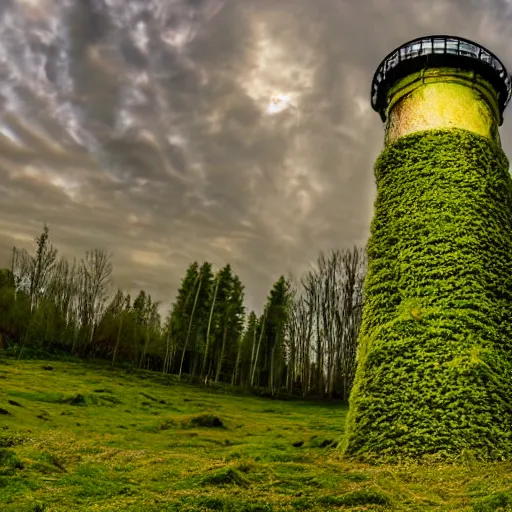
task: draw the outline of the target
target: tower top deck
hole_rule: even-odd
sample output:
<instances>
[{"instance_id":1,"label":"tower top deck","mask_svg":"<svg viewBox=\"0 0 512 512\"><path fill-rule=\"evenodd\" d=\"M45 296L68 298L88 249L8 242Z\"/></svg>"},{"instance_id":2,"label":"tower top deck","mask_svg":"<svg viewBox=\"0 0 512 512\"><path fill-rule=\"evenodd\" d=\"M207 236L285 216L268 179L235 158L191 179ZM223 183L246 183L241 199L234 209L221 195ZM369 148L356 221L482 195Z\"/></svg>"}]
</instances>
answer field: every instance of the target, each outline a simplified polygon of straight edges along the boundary
<instances>
[{"instance_id":1,"label":"tower top deck","mask_svg":"<svg viewBox=\"0 0 512 512\"><path fill-rule=\"evenodd\" d=\"M511 78L502 62L491 52L479 44L463 38L445 35L433 35L415 39L408 42L395 49L385 57L377 69L372 80L371 100L373 109L379 113L383 122L385 122L389 98L388 93L390 89L398 80L427 68L455 68L464 70L473 71L479 75L493 87L497 94L500 113L502 114L512 96L512 82Z\"/></svg>"}]
</instances>

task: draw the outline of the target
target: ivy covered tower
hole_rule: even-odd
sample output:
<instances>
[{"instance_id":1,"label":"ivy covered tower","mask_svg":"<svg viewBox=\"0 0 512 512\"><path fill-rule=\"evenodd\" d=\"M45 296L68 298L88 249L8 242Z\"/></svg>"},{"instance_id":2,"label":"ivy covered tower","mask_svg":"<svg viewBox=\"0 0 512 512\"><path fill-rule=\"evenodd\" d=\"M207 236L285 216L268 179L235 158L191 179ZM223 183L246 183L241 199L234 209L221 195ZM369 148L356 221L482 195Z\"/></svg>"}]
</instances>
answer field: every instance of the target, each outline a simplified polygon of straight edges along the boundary
<instances>
[{"instance_id":1,"label":"ivy covered tower","mask_svg":"<svg viewBox=\"0 0 512 512\"><path fill-rule=\"evenodd\" d=\"M385 123L385 146L374 167L377 192L368 250L369 267L365 285L365 300L356 374L345 435L340 447L344 456L368 460L395 461L406 458L455 459L469 455L481 460L500 460L512 458L512 186L508 161L502 150L498 130L503 121L503 112L512 95L511 79L501 61L488 50L469 40L446 36L430 36L408 42L388 55L377 69L372 84L372 105Z\"/></svg>"}]
</instances>

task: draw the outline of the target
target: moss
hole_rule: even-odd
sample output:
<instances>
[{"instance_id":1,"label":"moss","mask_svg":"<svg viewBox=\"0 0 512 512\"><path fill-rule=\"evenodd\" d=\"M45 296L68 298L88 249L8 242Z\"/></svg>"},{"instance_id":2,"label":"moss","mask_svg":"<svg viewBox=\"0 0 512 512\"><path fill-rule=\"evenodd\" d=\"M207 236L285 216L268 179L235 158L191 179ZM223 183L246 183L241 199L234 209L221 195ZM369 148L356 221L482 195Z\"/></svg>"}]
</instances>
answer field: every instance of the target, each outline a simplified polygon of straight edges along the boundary
<instances>
[{"instance_id":1,"label":"moss","mask_svg":"<svg viewBox=\"0 0 512 512\"><path fill-rule=\"evenodd\" d=\"M203 477L202 483L206 485L235 485L244 486L248 484L245 478L233 468L224 468L214 473Z\"/></svg>"},{"instance_id":2,"label":"moss","mask_svg":"<svg viewBox=\"0 0 512 512\"><path fill-rule=\"evenodd\" d=\"M319 499L319 502L325 505L348 506L352 507L359 505L389 505L390 501L388 497L377 489L363 489L358 491L349 492L344 495L338 497L326 496Z\"/></svg>"},{"instance_id":3,"label":"moss","mask_svg":"<svg viewBox=\"0 0 512 512\"><path fill-rule=\"evenodd\" d=\"M512 493L508 492L499 492L501 493L496 493L490 496L488 496L474 504L472 510L474 512L492 512L502 510L504 511L512 509Z\"/></svg>"},{"instance_id":4,"label":"moss","mask_svg":"<svg viewBox=\"0 0 512 512\"><path fill-rule=\"evenodd\" d=\"M190 419L189 422L190 425L195 427L218 428L225 428L221 420L217 417L211 414L204 414L202 415L196 416Z\"/></svg>"},{"instance_id":5,"label":"moss","mask_svg":"<svg viewBox=\"0 0 512 512\"><path fill-rule=\"evenodd\" d=\"M23 463L19 460L14 451L7 449L2 448L0 451L0 476L10 475L15 469L23 469L24 467Z\"/></svg>"},{"instance_id":6,"label":"moss","mask_svg":"<svg viewBox=\"0 0 512 512\"><path fill-rule=\"evenodd\" d=\"M375 171L378 192L368 249L369 269L365 285L365 303L356 377L351 397L346 433L341 448L343 454L366 460L396 460L411 458L455 459L467 452L479 460L504 460L512 457L512 414L511 393L512 355L510 350L512 307L512 184L508 171L508 161L499 147L488 139L465 130L454 129L419 132L399 139L383 151L376 162Z\"/></svg>"}]
</instances>

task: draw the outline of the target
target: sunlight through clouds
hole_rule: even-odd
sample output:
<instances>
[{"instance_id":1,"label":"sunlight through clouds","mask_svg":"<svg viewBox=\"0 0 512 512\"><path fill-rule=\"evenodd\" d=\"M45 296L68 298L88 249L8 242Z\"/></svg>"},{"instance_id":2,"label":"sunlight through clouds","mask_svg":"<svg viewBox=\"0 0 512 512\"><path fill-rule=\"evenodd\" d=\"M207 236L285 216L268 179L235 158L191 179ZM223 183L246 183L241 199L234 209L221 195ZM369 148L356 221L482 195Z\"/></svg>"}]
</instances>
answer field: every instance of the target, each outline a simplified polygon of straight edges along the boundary
<instances>
[{"instance_id":1,"label":"sunlight through clouds","mask_svg":"<svg viewBox=\"0 0 512 512\"><path fill-rule=\"evenodd\" d=\"M277 36L272 34L271 28L265 22L256 22L253 27L256 39L255 60L254 67L249 71L248 76L243 83L248 95L265 108L268 114L275 114L291 108L296 108L300 101L301 96L311 88L313 80L313 72L311 68L306 68L299 62L295 61L289 50Z\"/></svg>"},{"instance_id":2,"label":"sunlight through clouds","mask_svg":"<svg viewBox=\"0 0 512 512\"><path fill-rule=\"evenodd\" d=\"M287 94L279 93L272 96L269 103L267 107L267 113L272 114L276 114L286 110L290 108L296 108L291 102L291 97Z\"/></svg>"}]
</instances>

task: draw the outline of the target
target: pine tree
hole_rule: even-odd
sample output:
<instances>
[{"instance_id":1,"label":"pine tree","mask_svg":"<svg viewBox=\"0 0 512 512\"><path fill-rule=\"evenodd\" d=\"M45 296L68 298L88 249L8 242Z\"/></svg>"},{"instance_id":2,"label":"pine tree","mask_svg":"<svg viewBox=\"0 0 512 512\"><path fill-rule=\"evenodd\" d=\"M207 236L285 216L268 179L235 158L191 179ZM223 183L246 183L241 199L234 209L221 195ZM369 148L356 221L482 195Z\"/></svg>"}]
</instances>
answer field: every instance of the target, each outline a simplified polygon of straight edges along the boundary
<instances>
[{"instance_id":1,"label":"pine tree","mask_svg":"<svg viewBox=\"0 0 512 512\"><path fill-rule=\"evenodd\" d=\"M217 277L219 280L219 288L217 296L217 307L215 315L214 342L214 351L212 351L213 358L211 362L211 368L209 374L214 375L215 383L219 380L226 348L226 344L228 340L229 322L229 318L231 303L230 304L233 286L233 274L229 264L220 270ZM215 362L215 371L212 366Z\"/></svg>"},{"instance_id":2,"label":"pine tree","mask_svg":"<svg viewBox=\"0 0 512 512\"><path fill-rule=\"evenodd\" d=\"M256 347L257 335L257 327L258 319L255 312L252 310L248 317L247 325L244 331L242 339L242 344L240 362L240 371L239 380L241 386L249 386L253 358Z\"/></svg>"},{"instance_id":3,"label":"pine tree","mask_svg":"<svg viewBox=\"0 0 512 512\"><path fill-rule=\"evenodd\" d=\"M240 365L243 329L245 317L244 294L244 287L237 275L233 277L231 294L229 299L228 322L228 332L226 341L225 356L223 363L225 366L225 382L230 378L233 385L237 378Z\"/></svg>"},{"instance_id":4,"label":"pine tree","mask_svg":"<svg viewBox=\"0 0 512 512\"><path fill-rule=\"evenodd\" d=\"M266 384L274 396L276 391L284 382L283 378L286 364L285 341L285 335L290 311L291 293L291 287L289 281L282 275L275 284L270 292L265 310L266 312L266 320L264 328L264 354L263 373Z\"/></svg>"},{"instance_id":5,"label":"pine tree","mask_svg":"<svg viewBox=\"0 0 512 512\"><path fill-rule=\"evenodd\" d=\"M197 262L193 262L188 268L182 281L175 301L172 306L167 322L168 330L170 337L173 341L173 350L179 353L180 358L178 361L184 358L185 343L192 305L194 298L193 294L195 290L199 274L199 266ZM179 364L171 368L171 372L178 373Z\"/></svg>"},{"instance_id":6,"label":"pine tree","mask_svg":"<svg viewBox=\"0 0 512 512\"><path fill-rule=\"evenodd\" d=\"M267 313L267 309L265 309L264 313L258 320L255 331L255 345L253 345L253 350L256 346L256 350L252 352L251 364L252 368L251 369L250 386L256 385L260 385L260 376L262 365L262 358L261 356L262 352L261 350L262 342L265 332L266 319Z\"/></svg>"},{"instance_id":7,"label":"pine tree","mask_svg":"<svg viewBox=\"0 0 512 512\"><path fill-rule=\"evenodd\" d=\"M203 356L203 360L201 372L201 380L204 378L209 355L210 355L209 348L210 350L211 341L212 323L214 316L215 309L217 302L218 291L220 282L220 272L215 277L213 289L213 294L211 299L210 304L206 334L205 341L205 348Z\"/></svg>"},{"instance_id":8,"label":"pine tree","mask_svg":"<svg viewBox=\"0 0 512 512\"><path fill-rule=\"evenodd\" d=\"M204 262L199 271L199 278L200 282L197 289L197 301L195 305L194 316L192 324L192 330L190 344L190 354L191 358L190 367L190 374L195 375L201 372L201 365L206 348L209 315L211 307L213 282L212 264L208 262Z\"/></svg>"}]
</instances>

